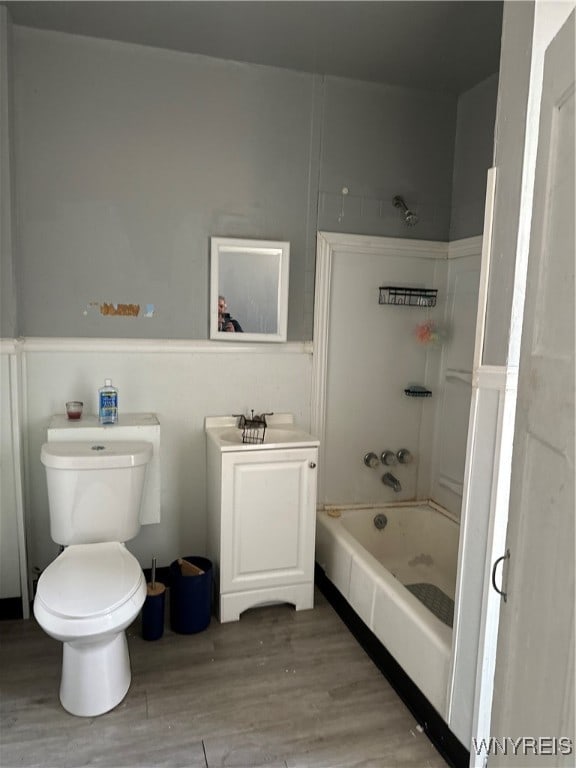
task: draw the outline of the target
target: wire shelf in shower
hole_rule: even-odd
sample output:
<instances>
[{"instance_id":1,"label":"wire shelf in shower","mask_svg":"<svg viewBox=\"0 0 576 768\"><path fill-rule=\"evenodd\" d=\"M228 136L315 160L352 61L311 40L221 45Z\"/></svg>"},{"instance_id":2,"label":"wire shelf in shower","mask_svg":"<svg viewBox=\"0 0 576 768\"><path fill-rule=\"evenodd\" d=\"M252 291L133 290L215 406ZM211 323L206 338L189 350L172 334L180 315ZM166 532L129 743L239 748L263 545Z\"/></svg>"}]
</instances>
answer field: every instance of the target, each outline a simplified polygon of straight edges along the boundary
<instances>
[{"instance_id":1,"label":"wire shelf in shower","mask_svg":"<svg viewBox=\"0 0 576 768\"><path fill-rule=\"evenodd\" d=\"M379 304L393 305L398 306L431 307L436 306L437 293L437 289L410 288L395 286L380 286L379 291Z\"/></svg>"}]
</instances>

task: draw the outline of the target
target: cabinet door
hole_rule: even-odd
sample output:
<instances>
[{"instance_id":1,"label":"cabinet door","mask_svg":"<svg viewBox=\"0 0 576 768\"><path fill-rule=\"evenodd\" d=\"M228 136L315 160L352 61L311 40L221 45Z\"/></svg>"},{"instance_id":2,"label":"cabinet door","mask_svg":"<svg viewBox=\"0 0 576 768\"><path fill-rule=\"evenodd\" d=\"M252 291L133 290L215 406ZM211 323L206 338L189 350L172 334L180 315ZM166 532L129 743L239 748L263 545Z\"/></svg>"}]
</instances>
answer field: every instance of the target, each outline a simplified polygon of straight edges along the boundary
<instances>
[{"instance_id":1,"label":"cabinet door","mask_svg":"<svg viewBox=\"0 0 576 768\"><path fill-rule=\"evenodd\" d=\"M222 480L221 576L221 592L243 591L282 584L295 584L313 580L317 449L291 449L287 450L255 451L223 455Z\"/></svg>"}]
</instances>

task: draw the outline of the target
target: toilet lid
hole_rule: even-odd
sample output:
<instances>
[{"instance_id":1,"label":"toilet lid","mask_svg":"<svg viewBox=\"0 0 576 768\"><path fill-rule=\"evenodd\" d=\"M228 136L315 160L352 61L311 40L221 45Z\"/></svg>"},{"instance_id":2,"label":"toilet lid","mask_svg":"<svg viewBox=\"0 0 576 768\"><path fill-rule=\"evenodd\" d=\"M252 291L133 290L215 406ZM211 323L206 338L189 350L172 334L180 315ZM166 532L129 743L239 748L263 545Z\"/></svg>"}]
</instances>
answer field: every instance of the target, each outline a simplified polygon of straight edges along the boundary
<instances>
[{"instance_id":1,"label":"toilet lid","mask_svg":"<svg viewBox=\"0 0 576 768\"><path fill-rule=\"evenodd\" d=\"M123 545L117 542L70 545L43 572L38 582L36 595L50 612L63 617L76 618L87 618L109 613L125 602L135 593L143 579L143 573L137 560Z\"/></svg>"}]
</instances>

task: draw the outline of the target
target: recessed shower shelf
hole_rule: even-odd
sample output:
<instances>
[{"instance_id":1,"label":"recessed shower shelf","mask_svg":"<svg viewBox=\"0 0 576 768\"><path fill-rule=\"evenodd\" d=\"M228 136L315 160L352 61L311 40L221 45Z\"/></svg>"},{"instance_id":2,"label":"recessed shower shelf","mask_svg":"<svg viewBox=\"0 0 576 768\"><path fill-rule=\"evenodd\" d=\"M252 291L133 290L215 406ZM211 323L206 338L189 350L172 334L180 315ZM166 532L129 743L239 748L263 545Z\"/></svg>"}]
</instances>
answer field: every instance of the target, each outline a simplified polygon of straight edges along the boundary
<instances>
[{"instance_id":1,"label":"recessed shower shelf","mask_svg":"<svg viewBox=\"0 0 576 768\"><path fill-rule=\"evenodd\" d=\"M416 385L412 385L404 389L405 396L411 397L424 398L432 396L432 391L422 386Z\"/></svg>"},{"instance_id":2,"label":"recessed shower shelf","mask_svg":"<svg viewBox=\"0 0 576 768\"><path fill-rule=\"evenodd\" d=\"M437 289L410 288L394 286L381 286L379 289L379 304L383 304L400 306L433 307L436 305Z\"/></svg>"}]
</instances>

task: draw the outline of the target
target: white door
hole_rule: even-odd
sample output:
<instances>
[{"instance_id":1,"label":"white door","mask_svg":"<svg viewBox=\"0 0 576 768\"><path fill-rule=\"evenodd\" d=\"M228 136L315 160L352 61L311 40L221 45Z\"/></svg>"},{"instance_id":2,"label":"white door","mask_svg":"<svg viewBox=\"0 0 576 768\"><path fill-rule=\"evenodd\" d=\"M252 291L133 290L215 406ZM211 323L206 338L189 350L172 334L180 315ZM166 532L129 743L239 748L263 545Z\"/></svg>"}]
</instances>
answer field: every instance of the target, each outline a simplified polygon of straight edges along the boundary
<instances>
[{"instance_id":1,"label":"white door","mask_svg":"<svg viewBox=\"0 0 576 768\"><path fill-rule=\"evenodd\" d=\"M507 543L511 556L497 568L496 582L508 595L501 603L491 733L499 742L490 744L488 766L574 766L576 746L574 739L574 626L575 482L574 475L575 407L575 245L574 222L575 202L574 95L575 69L574 36L574 11L546 52L525 311L519 378Z\"/></svg>"}]
</instances>

